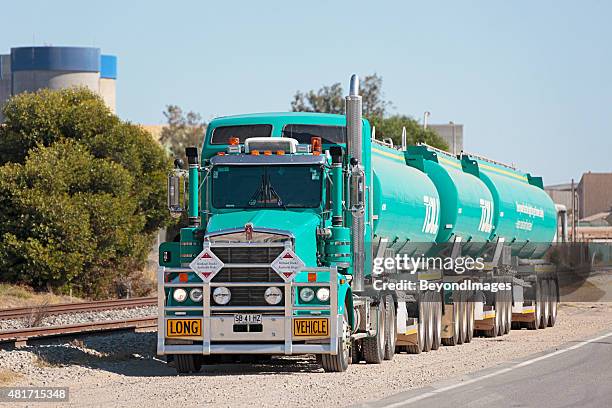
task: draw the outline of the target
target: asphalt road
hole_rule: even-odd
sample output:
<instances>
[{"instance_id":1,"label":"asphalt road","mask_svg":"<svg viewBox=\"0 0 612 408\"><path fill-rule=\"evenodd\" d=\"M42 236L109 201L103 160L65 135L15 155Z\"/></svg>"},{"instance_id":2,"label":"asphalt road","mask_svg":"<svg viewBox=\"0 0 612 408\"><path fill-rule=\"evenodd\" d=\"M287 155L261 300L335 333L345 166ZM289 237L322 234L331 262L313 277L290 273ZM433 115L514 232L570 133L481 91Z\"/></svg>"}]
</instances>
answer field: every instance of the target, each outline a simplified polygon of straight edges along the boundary
<instances>
[{"instance_id":1,"label":"asphalt road","mask_svg":"<svg viewBox=\"0 0 612 408\"><path fill-rule=\"evenodd\" d=\"M380 400L361 405L361 407L390 408L409 407L488 407L544 407L548 408L565 407L612 407L612 331L599 336L583 341L573 342L554 350L502 365L464 377L436 384L432 386L405 392Z\"/></svg>"}]
</instances>

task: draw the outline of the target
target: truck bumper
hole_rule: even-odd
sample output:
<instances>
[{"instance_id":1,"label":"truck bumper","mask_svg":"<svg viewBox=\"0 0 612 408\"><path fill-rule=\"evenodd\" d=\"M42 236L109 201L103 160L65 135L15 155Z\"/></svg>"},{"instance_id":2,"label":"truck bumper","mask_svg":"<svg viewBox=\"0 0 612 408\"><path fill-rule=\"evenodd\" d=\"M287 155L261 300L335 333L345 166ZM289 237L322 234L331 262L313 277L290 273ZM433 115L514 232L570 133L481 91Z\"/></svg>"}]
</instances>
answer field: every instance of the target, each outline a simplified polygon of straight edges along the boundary
<instances>
[{"instance_id":1,"label":"truck bumper","mask_svg":"<svg viewBox=\"0 0 612 408\"><path fill-rule=\"evenodd\" d=\"M195 273L190 269L160 267L158 274L158 326L157 355L190 354L212 355L217 354L257 354L280 355L319 354L337 354L339 341L343 334L343 318L338 313L338 277L336 268L305 268L303 272L330 272L330 282L312 282L300 283L291 281L283 284L269 284L273 286L284 286L284 305L279 306L241 307L225 307L217 306L211 307L210 300L211 287L220 286L245 286L249 284L214 283L165 283L165 272ZM315 286L328 287L330 291L330 304L322 306L297 306L293 304L293 295L295 288L301 286ZM202 306L166 306L166 291L168 287L201 288L204 294ZM200 319L202 335L197 337L168 337L166 332L168 319ZM327 319L329 336L322 337L294 336L293 328L296 319ZM257 332L234 331L233 313L262 314L262 330ZM199 312L197 316L169 315L169 312ZM297 315L297 311L308 311L326 312L319 315Z\"/></svg>"}]
</instances>

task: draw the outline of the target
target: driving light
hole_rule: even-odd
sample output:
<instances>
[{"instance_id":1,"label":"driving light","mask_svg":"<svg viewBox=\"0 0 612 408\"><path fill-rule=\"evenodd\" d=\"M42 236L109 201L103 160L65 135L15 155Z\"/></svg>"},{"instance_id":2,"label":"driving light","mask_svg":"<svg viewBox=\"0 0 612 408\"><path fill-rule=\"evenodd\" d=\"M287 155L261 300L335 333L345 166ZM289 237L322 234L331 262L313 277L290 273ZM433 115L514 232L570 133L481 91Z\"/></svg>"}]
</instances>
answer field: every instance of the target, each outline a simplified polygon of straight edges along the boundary
<instances>
[{"instance_id":1,"label":"driving light","mask_svg":"<svg viewBox=\"0 0 612 408\"><path fill-rule=\"evenodd\" d=\"M180 303L181 303L185 301L187 297L187 292L183 289L179 288L174 290L173 295L174 300Z\"/></svg>"},{"instance_id":2,"label":"driving light","mask_svg":"<svg viewBox=\"0 0 612 408\"><path fill-rule=\"evenodd\" d=\"M197 289L192 289L189 296L192 301L197 303L202 301L203 297L203 293L201 289L199 289L195 288Z\"/></svg>"},{"instance_id":3,"label":"driving light","mask_svg":"<svg viewBox=\"0 0 612 408\"><path fill-rule=\"evenodd\" d=\"M310 288L306 287L301 289L299 295L300 299L304 302L309 302L313 300L315 295L314 290Z\"/></svg>"},{"instance_id":4,"label":"driving light","mask_svg":"<svg viewBox=\"0 0 612 408\"><path fill-rule=\"evenodd\" d=\"M329 300L330 296L330 292L328 288L319 288L316 294L317 298L320 302L326 302Z\"/></svg>"},{"instance_id":5,"label":"driving light","mask_svg":"<svg viewBox=\"0 0 612 408\"><path fill-rule=\"evenodd\" d=\"M264 293L264 297L267 303L271 305L276 305L280 303L282 299L282 291L277 287L268 287Z\"/></svg>"},{"instance_id":6,"label":"driving light","mask_svg":"<svg viewBox=\"0 0 612 408\"><path fill-rule=\"evenodd\" d=\"M229 289L225 287L218 287L214 289L213 294L213 298L216 303L220 305L224 305L228 304L231 298L231 293Z\"/></svg>"}]
</instances>

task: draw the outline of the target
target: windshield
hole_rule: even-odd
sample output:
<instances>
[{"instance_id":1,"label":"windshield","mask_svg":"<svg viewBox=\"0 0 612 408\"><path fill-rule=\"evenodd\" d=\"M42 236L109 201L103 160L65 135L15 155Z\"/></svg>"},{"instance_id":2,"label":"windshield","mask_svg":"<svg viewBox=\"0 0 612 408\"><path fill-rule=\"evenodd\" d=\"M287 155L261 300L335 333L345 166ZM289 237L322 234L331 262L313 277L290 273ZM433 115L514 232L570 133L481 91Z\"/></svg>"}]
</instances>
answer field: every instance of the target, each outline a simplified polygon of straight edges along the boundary
<instances>
[{"instance_id":1,"label":"windshield","mask_svg":"<svg viewBox=\"0 0 612 408\"><path fill-rule=\"evenodd\" d=\"M317 166L307 166L292 165L288 166L217 166L212 169L212 200L214 208L314 208L320 206L322 189L321 180L321 168Z\"/></svg>"}]
</instances>

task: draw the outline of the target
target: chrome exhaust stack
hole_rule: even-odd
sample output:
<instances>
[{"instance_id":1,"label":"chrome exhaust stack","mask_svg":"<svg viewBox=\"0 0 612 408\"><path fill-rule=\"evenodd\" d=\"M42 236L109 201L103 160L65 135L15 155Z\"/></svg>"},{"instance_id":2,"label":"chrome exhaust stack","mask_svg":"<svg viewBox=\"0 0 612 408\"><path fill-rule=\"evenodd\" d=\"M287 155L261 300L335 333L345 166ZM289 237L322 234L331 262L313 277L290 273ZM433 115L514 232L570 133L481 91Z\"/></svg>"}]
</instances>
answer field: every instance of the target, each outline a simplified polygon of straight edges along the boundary
<instances>
[{"instance_id":1,"label":"chrome exhaust stack","mask_svg":"<svg viewBox=\"0 0 612 408\"><path fill-rule=\"evenodd\" d=\"M348 181L347 186L349 190L349 209L352 215L351 233L352 239L353 276L352 289L356 292L362 292L365 288L365 222L364 218L365 212L365 179L364 168L361 163L363 146L362 131L362 98L359 94L359 79L357 75L353 74L350 81L349 95L345 97L346 107L347 147L349 163Z\"/></svg>"}]
</instances>

